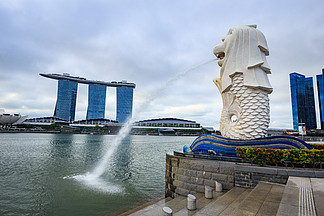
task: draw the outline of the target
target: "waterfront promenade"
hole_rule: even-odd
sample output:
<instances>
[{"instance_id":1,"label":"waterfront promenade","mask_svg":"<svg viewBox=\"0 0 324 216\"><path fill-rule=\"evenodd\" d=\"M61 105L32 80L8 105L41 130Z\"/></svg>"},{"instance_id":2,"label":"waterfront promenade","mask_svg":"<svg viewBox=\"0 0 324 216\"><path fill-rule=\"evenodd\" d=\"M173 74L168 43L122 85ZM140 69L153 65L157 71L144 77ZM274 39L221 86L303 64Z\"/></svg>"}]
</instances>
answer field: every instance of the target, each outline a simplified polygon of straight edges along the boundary
<instances>
[{"instance_id":1,"label":"waterfront promenade","mask_svg":"<svg viewBox=\"0 0 324 216\"><path fill-rule=\"evenodd\" d=\"M238 162L186 157L176 154L175 155L167 154L166 158L165 193L166 198L122 214L122 216L129 215L135 216L140 215L149 216L162 215L162 207L168 207L172 209L174 215L194 215L198 216L209 215L252 215L265 216L276 215L282 216L289 215L324 215L324 209L321 205L324 200L324 171L318 168L314 169L310 168L276 167L271 166L265 167ZM220 182L223 186L223 192L213 192L213 199L205 199L204 194L206 185L215 189L215 182ZM197 209L192 212L187 209L187 194L195 194L197 202Z\"/></svg>"},{"instance_id":2,"label":"waterfront promenade","mask_svg":"<svg viewBox=\"0 0 324 216\"><path fill-rule=\"evenodd\" d=\"M196 205L197 209L193 211L187 210L187 200L186 196L179 196L174 199L167 198L135 211L129 211L120 216L155 216L162 215L162 208L166 206L172 209L174 216L271 216L275 215L279 216L302 215L309 216L324 215L324 208L322 204L324 200L324 178L293 177L289 177L287 184L280 184L260 181L254 189L249 188L235 187L227 192L213 192L213 199L206 199L203 193L198 193L194 194L197 199Z\"/></svg>"}]
</instances>

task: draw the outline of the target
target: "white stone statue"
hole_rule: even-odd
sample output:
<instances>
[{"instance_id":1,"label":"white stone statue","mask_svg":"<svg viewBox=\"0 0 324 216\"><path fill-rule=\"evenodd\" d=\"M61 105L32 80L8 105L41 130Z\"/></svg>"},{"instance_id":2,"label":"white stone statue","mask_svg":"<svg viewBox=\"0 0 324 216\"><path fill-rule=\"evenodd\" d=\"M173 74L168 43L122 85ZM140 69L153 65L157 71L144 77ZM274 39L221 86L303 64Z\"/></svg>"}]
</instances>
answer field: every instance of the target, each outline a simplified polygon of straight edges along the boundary
<instances>
[{"instance_id":1,"label":"white stone statue","mask_svg":"<svg viewBox=\"0 0 324 216\"><path fill-rule=\"evenodd\" d=\"M269 100L268 96L273 90L269 82L267 75L271 73L270 68L266 60L269 53L268 47L263 33L256 29L256 25L240 26L231 28L226 36L222 39L222 43L214 47L214 53L219 60L218 63L221 68L220 73L220 77L213 80L222 95L223 107L220 124L220 131L222 136L234 139L251 139L265 137L268 129L270 118Z\"/></svg>"}]
</instances>

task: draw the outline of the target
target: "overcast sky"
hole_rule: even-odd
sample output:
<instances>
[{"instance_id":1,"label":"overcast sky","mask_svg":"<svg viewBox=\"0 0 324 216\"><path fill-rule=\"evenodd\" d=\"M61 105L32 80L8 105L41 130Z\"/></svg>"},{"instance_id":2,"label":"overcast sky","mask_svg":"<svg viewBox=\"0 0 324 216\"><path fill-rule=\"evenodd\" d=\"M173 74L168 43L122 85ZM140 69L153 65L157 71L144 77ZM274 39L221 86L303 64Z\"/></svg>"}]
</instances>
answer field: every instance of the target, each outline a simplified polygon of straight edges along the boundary
<instances>
[{"instance_id":1,"label":"overcast sky","mask_svg":"<svg viewBox=\"0 0 324 216\"><path fill-rule=\"evenodd\" d=\"M126 80L137 84L134 94L134 110L138 109L150 94L156 95L155 99L133 117L137 120L152 118L173 117L194 120L205 126L213 126L218 129L222 105L220 93L211 80L219 76L220 69L215 61L195 69L156 94L155 90L162 86L171 78L193 66L215 58L212 51L213 47L221 42L221 38L225 36L229 28L241 25L256 24L266 37L270 51L268 62L273 70L269 78L274 90L270 96L271 114L270 128L292 128L289 82L289 73L295 71L308 76L319 74L324 66L324 1L304 0L252 1L172 0L122 0L116 1L98 0L0 0L0 107L8 112L18 112L32 117L53 116L57 91L57 81L41 77L38 73L68 73L94 80L115 81ZM85 119L87 106L87 86L80 84L78 89L76 119ZM107 93L106 118L116 119L115 88L109 88Z\"/></svg>"}]
</instances>

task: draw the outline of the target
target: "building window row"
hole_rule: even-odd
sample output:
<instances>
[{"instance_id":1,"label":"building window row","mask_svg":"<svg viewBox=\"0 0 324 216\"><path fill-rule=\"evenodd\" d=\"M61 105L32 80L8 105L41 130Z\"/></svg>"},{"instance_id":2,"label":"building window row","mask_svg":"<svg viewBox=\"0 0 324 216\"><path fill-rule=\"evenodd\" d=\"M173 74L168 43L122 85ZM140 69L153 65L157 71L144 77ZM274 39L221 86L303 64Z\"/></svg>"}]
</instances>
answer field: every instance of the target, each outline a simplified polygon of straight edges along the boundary
<instances>
[{"instance_id":1,"label":"building window row","mask_svg":"<svg viewBox=\"0 0 324 216\"><path fill-rule=\"evenodd\" d=\"M171 123L135 123L135 125L139 126L156 127L178 127L195 128L200 128L200 124L187 124Z\"/></svg>"}]
</instances>

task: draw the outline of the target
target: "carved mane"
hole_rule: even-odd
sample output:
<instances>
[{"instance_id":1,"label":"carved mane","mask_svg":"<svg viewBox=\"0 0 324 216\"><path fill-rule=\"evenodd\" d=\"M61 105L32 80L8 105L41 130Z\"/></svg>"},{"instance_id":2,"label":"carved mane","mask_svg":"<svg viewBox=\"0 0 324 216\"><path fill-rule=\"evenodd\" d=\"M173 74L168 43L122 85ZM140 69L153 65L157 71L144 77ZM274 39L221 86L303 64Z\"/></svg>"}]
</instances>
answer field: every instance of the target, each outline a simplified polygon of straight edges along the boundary
<instances>
[{"instance_id":1,"label":"carved mane","mask_svg":"<svg viewBox=\"0 0 324 216\"><path fill-rule=\"evenodd\" d=\"M272 91L272 88L266 75L271 73L271 70L265 58L269 55L269 50L264 36L262 32L256 29L256 26L240 26L230 29L223 41L224 42L214 48L214 54L221 52L225 53L224 59L222 59L222 66L220 74L221 90L222 93L228 91L232 84L232 77L237 73L243 74L243 85L248 87L264 89L269 95Z\"/></svg>"}]
</instances>

